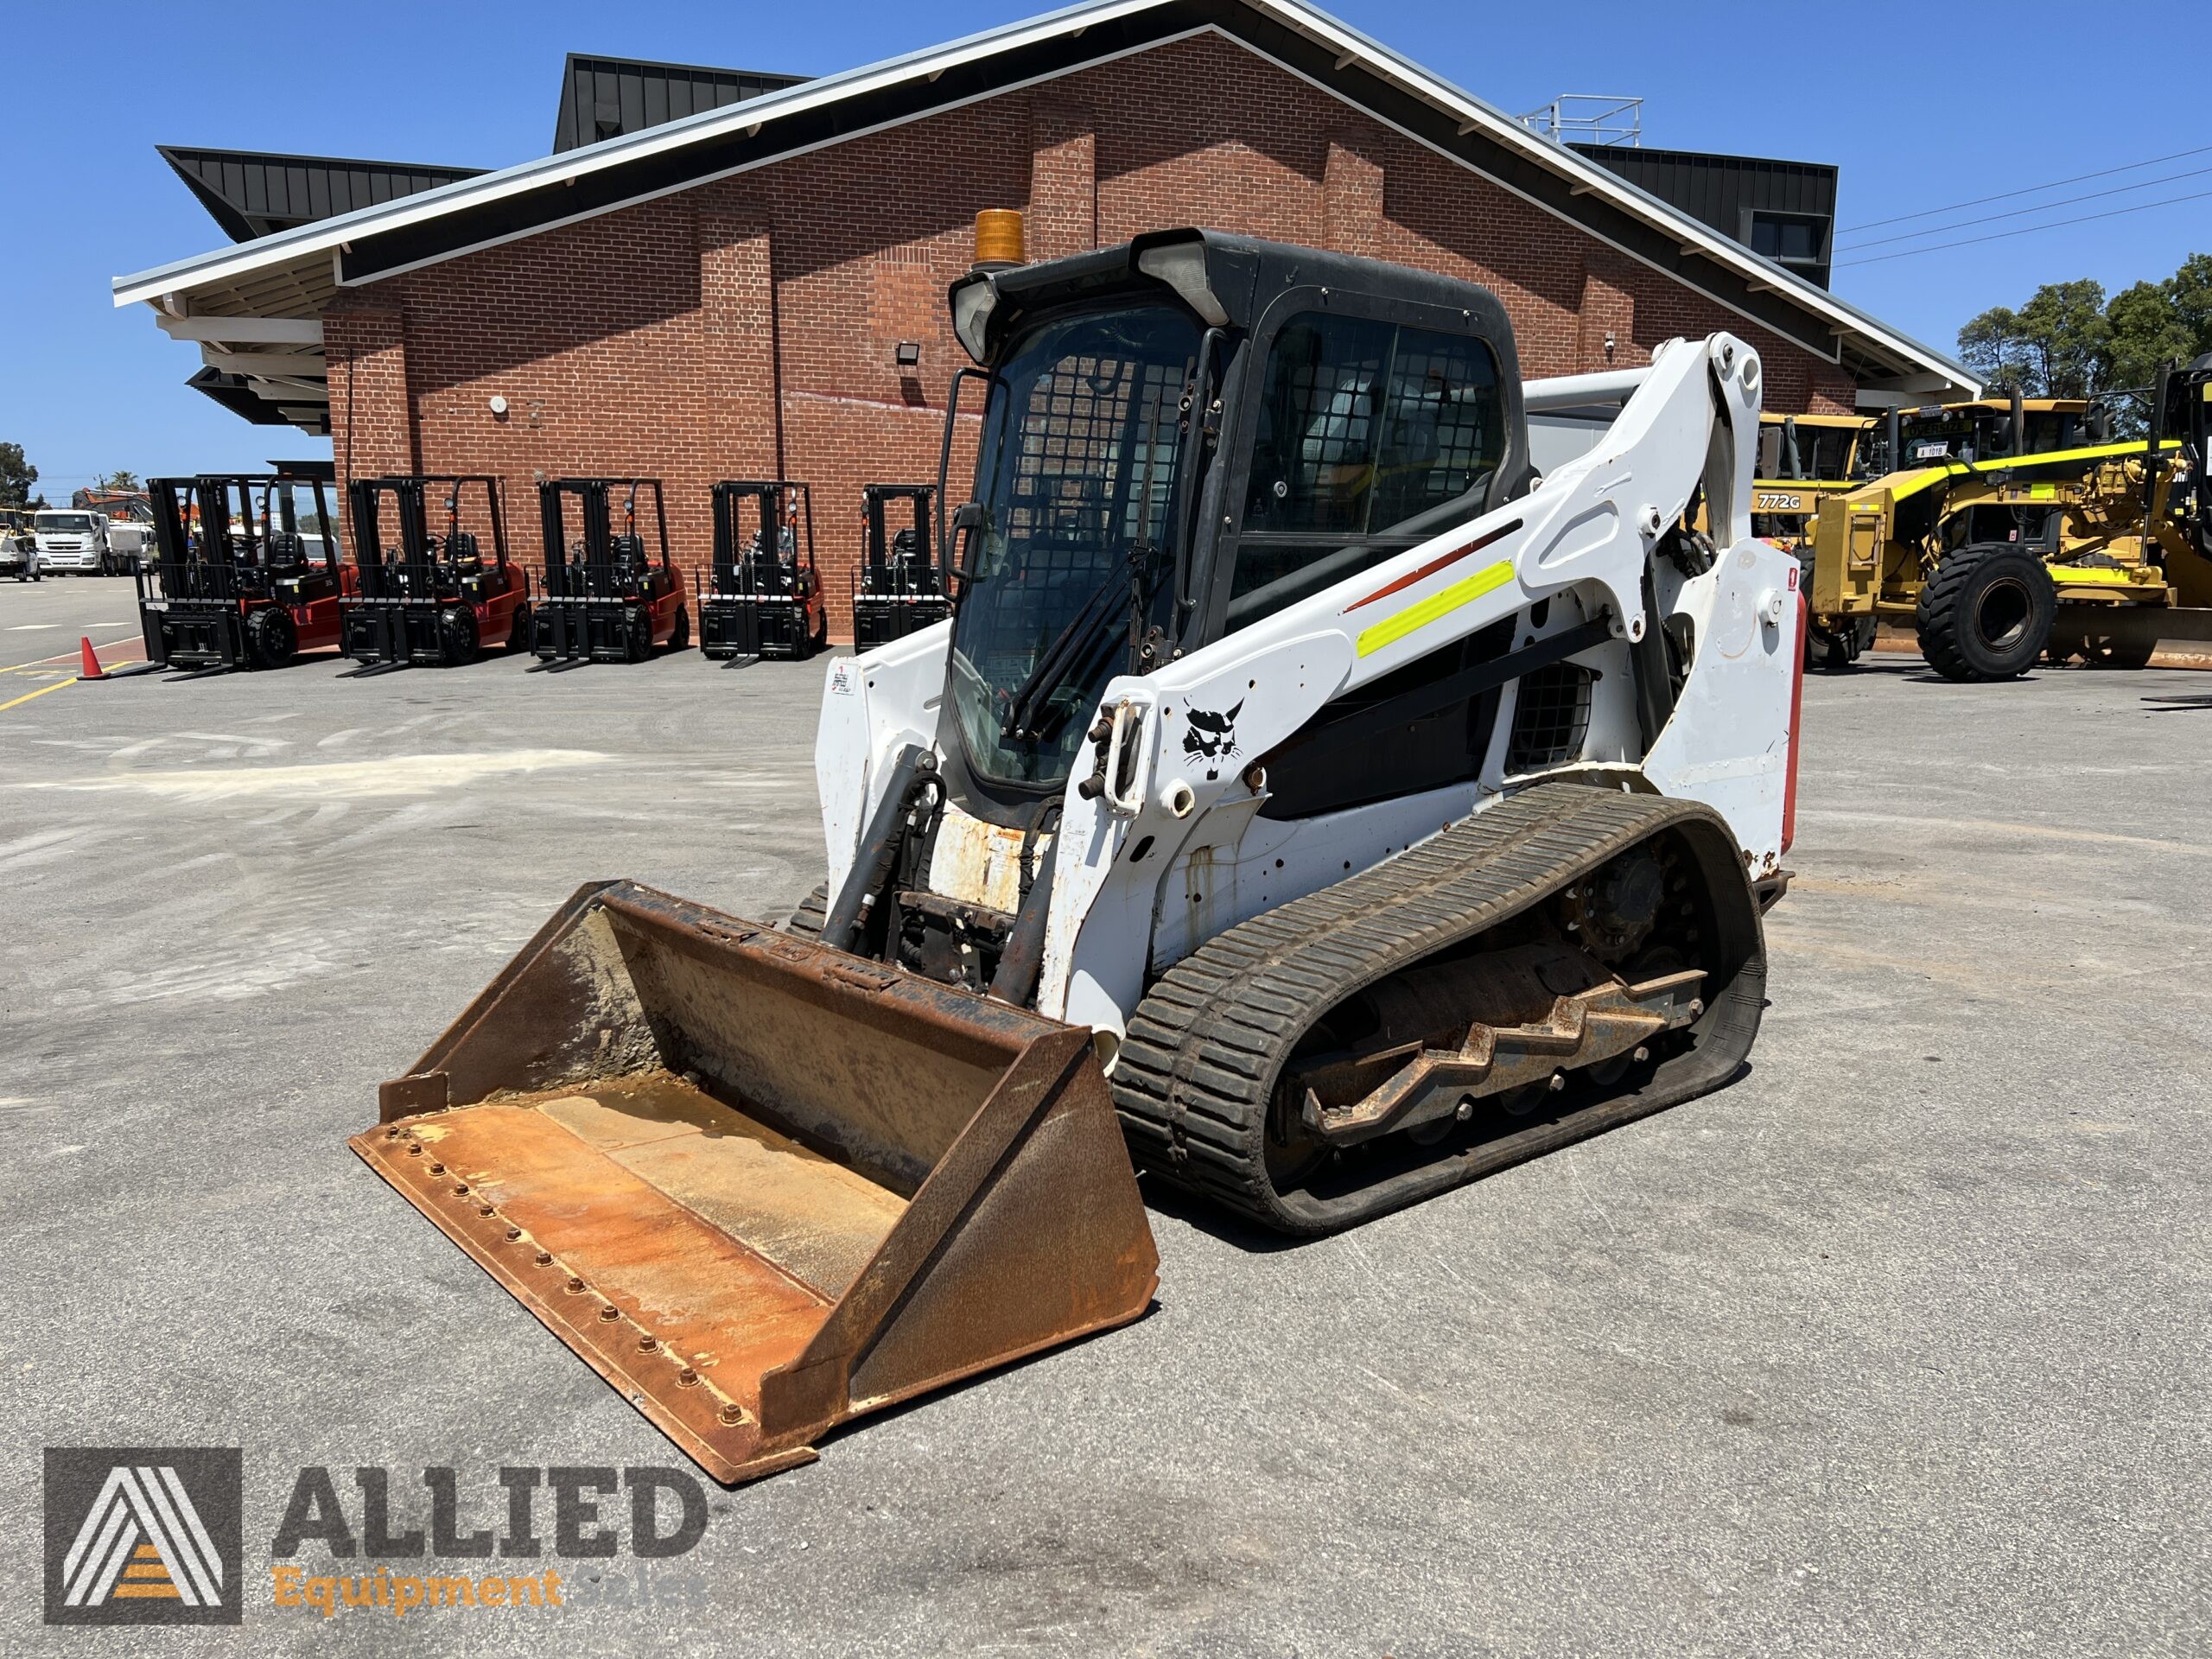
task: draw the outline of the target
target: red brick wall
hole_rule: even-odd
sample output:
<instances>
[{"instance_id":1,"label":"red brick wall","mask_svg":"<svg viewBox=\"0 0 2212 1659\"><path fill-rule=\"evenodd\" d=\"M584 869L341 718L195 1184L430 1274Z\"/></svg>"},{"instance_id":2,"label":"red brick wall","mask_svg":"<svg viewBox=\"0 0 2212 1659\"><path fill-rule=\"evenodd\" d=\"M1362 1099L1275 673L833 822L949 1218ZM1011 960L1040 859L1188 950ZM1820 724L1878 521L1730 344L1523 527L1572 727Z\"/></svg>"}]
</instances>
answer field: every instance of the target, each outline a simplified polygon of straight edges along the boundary
<instances>
[{"instance_id":1,"label":"red brick wall","mask_svg":"<svg viewBox=\"0 0 2212 1659\"><path fill-rule=\"evenodd\" d=\"M1534 377L1593 369L1639 362L1659 340L1726 327L1752 341L1765 359L1768 408L1848 411L1854 398L1850 376L1218 37L1201 37L374 284L343 296L326 316L336 455L341 473L423 468L504 475L517 550L536 563L535 478L562 474L646 474L664 479L676 556L689 566L709 557L710 482L779 473L812 484L817 537L838 638L848 637L849 574L860 551L859 485L935 478L948 378L964 361L944 312L944 290L969 263L973 214L983 207L1022 207L1032 258L1057 257L1167 226L1197 225L1370 255L1480 282L1498 294L1515 325L1523 373ZM899 341L921 345L918 372L895 365Z\"/></svg>"}]
</instances>

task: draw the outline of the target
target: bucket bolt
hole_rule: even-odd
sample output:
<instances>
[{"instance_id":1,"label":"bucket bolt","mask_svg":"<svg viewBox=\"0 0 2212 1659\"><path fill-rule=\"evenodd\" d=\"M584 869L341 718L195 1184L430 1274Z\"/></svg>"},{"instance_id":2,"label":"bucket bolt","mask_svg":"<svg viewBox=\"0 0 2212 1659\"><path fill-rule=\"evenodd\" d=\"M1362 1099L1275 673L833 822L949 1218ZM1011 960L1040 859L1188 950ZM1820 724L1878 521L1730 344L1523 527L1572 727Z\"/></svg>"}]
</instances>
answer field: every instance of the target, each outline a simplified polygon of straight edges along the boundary
<instances>
[{"instance_id":1,"label":"bucket bolt","mask_svg":"<svg viewBox=\"0 0 2212 1659\"><path fill-rule=\"evenodd\" d=\"M612 1322L619 1319L620 1316L619 1309L610 1305L601 1307L598 1317L603 1322Z\"/></svg>"},{"instance_id":2,"label":"bucket bolt","mask_svg":"<svg viewBox=\"0 0 2212 1659\"><path fill-rule=\"evenodd\" d=\"M742 1408L734 1402L723 1404L719 1414L720 1420L724 1425L734 1426L743 1421L744 1414Z\"/></svg>"}]
</instances>

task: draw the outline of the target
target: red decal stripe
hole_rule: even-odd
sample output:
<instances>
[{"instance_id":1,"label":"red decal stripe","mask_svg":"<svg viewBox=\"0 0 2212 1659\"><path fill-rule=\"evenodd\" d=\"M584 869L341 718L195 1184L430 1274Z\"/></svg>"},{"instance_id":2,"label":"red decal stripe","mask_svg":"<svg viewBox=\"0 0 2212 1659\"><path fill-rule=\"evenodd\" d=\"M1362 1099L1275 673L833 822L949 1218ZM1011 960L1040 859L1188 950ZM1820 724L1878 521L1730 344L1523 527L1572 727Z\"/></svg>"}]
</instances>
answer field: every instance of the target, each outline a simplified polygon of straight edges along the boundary
<instances>
[{"instance_id":1,"label":"red decal stripe","mask_svg":"<svg viewBox=\"0 0 2212 1659\"><path fill-rule=\"evenodd\" d=\"M1348 606L1344 614L1391 595L1482 550L1522 528L1522 521L1515 520L1491 531L1445 554Z\"/></svg>"}]
</instances>

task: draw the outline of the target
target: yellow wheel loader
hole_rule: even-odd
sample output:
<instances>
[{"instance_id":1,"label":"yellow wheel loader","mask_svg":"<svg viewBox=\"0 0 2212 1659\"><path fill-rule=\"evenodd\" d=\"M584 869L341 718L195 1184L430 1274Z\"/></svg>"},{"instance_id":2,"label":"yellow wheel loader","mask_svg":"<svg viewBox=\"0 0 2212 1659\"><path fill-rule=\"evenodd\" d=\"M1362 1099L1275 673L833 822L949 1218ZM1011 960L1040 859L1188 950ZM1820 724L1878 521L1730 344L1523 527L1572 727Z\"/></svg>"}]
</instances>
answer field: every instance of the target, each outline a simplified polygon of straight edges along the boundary
<instances>
[{"instance_id":1,"label":"yellow wheel loader","mask_svg":"<svg viewBox=\"0 0 2212 1659\"><path fill-rule=\"evenodd\" d=\"M1864 416L1762 415L1756 477L1752 485L1751 520L1755 534L1794 550L1809 540L1821 499L1828 495L1847 492L1867 476L1873 423Z\"/></svg>"},{"instance_id":2,"label":"yellow wheel loader","mask_svg":"<svg viewBox=\"0 0 2212 1659\"><path fill-rule=\"evenodd\" d=\"M1158 1268L1136 1172L1294 1235L1335 1230L1721 1086L1740 1072L1759 1024L1766 977L1760 912L1785 884L1802 646L1796 559L1749 533L1761 362L1727 334L1665 343L1647 369L1524 385L1504 309L1479 287L1357 258L1186 230L1042 264L980 267L949 296L966 351L946 420L981 413L979 455L940 552L957 592L953 616L828 668L816 760L830 866L823 886L785 927L736 918L621 881L582 889L406 1075L388 1084L359 1154L715 1478L740 1481L798 1462L839 1422L1144 1313ZM1528 460L1528 413L1619 403L1599 444L1540 479Z\"/></svg>"},{"instance_id":3,"label":"yellow wheel loader","mask_svg":"<svg viewBox=\"0 0 2212 1659\"><path fill-rule=\"evenodd\" d=\"M2212 665L2212 566L2183 522L2195 457L2172 432L2177 399L2192 371L2162 377L2149 438L2113 442L2094 407L2075 399L1961 405L1906 423L1889 449L1917 463L1821 501L1805 558L1815 664L1841 669L1859 653L1835 642L1870 643L1878 622L1911 623L1929 666L1954 681L2012 678L2040 662L2076 659L2114 666Z\"/></svg>"}]
</instances>

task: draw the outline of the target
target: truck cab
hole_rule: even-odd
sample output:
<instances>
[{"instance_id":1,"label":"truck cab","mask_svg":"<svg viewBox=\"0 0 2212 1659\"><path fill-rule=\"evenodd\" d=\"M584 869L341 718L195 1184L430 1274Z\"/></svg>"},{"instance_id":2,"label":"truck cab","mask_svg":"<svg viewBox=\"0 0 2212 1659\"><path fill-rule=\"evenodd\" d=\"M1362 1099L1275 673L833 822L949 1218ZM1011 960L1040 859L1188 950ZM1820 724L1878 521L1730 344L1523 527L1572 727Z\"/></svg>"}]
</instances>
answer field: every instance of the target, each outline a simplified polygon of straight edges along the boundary
<instances>
[{"instance_id":1,"label":"truck cab","mask_svg":"<svg viewBox=\"0 0 2212 1659\"><path fill-rule=\"evenodd\" d=\"M33 514L33 528L41 569L45 572L105 575L110 568L111 554L108 537L109 519L104 514L87 509L41 510Z\"/></svg>"}]
</instances>

